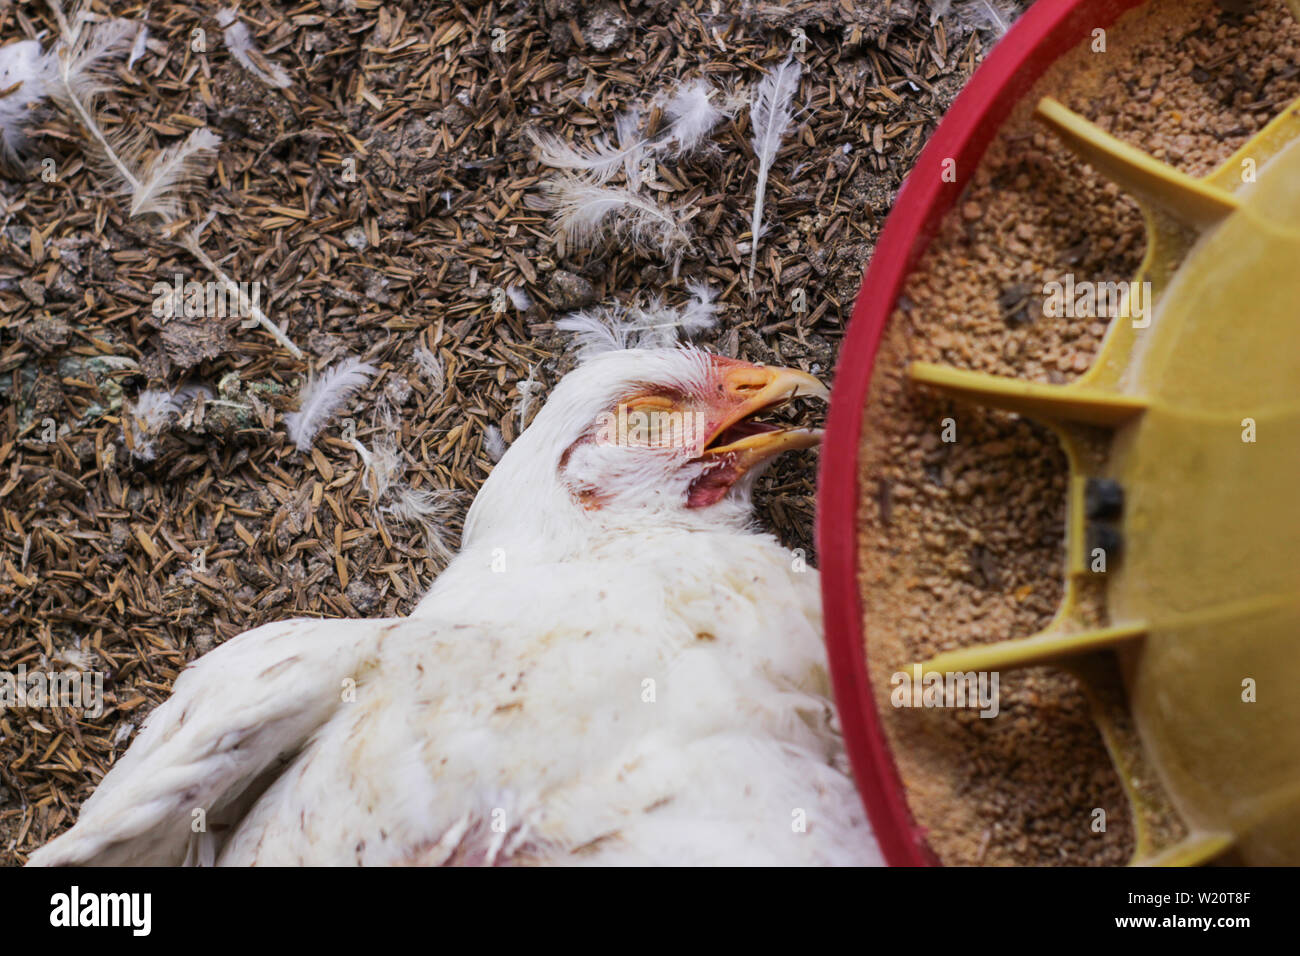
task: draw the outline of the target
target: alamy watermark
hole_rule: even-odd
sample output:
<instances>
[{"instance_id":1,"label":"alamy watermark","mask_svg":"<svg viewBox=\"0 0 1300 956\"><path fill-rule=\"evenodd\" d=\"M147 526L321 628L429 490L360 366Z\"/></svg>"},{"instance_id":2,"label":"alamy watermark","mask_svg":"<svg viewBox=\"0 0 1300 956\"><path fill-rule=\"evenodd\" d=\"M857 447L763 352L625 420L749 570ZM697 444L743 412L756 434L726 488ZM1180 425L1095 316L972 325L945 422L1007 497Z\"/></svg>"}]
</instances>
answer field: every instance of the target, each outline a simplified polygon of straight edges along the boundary
<instances>
[{"instance_id":1,"label":"alamy watermark","mask_svg":"<svg viewBox=\"0 0 1300 956\"><path fill-rule=\"evenodd\" d=\"M980 716L984 718L996 717L999 712L999 672L945 672L931 671L923 673L921 664L914 664L911 673L900 671L891 676L891 704L897 708L911 707L940 708L980 708Z\"/></svg>"},{"instance_id":2,"label":"alamy watermark","mask_svg":"<svg viewBox=\"0 0 1300 956\"><path fill-rule=\"evenodd\" d=\"M705 414L689 411L671 411L663 409L629 409L626 404L620 403L616 412L602 412L598 419L597 444L657 448L697 448L707 439L708 423Z\"/></svg>"},{"instance_id":3,"label":"alamy watermark","mask_svg":"<svg viewBox=\"0 0 1300 956\"><path fill-rule=\"evenodd\" d=\"M1049 281L1043 285L1044 301L1043 305L1044 317L1052 318L1130 318L1134 328L1145 328L1150 325L1153 294L1150 281L1127 281L1109 282L1076 281L1073 274L1065 274L1063 282Z\"/></svg>"},{"instance_id":4,"label":"alamy watermark","mask_svg":"<svg viewBox=\"0 0 1300 956\"><path fill-rule=\"evenodd\" d=\"M164 321L174 318L214 318L239 317L245 320L244 327L255 325L259 321L253 315L261 306L260 281L231 282L184 280L184 275L176 273L171 283L160 281L153 285L151 292L154 296L151 313L157 318Z\"/></svg>"},{"instance_id":5,"label":"alamy watermark","mask_svg":"<svg viewBox=\"0 0 1300 956\"><path fill-rule=\"evenodd\" d=\"M103 684L105 675L101 672L27 670L26 664L20 664L16 672L0 672L0 708L80 708L87 717L95 718L103 715L104 705Z\"/></svg>"}]
</instances>

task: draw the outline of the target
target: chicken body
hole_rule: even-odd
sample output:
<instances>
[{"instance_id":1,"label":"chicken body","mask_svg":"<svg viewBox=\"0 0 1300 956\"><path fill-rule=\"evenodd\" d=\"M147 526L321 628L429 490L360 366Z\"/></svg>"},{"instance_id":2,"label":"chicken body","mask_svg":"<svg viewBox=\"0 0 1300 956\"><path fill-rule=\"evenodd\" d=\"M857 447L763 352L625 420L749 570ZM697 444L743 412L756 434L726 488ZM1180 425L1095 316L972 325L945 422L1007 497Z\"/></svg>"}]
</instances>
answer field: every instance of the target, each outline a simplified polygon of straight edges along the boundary
<instances>
[{"instance_id":1,"label":"chicken body","mask_svg":"<svg viewBox=\"0 0 1300 956\"><path fill-rule=\"evenodd\" d=\"M408 619L282 621L233 638L192 665L84 806L77 825L32 856L32 864L394 865L487 864L875 864L881 860L844 762L825 673L817 573L770 536L738 528L658 519L554 539L543 521L529 531L471 515L465 546Z\"/></svg>"}]
</instances>

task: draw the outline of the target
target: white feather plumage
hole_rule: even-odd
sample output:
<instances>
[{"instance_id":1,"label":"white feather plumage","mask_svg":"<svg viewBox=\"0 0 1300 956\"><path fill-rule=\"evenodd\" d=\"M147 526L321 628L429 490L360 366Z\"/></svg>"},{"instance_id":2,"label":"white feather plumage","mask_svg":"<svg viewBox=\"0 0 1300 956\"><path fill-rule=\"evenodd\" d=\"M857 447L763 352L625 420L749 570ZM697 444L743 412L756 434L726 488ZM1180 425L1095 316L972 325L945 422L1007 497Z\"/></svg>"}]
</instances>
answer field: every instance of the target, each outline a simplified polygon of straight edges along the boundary
<instances>
[{"instance_id":1,"label":"white feather plumage","mask_svg":"<svg viewBox=\"0 0 1300 956\"><path fill-rule=\"evenodd\" d=\"M260 81L270 87L283 89L292 85L292 80L280 66L267 58L257 47L246 24L239 20L237 11L232 8L225 8L217 13L218 25L223 28L223 38L228 48L240 64Z\"/></svg>"},{"instance_id":2,"label":"white feather plumage","mask_svg":"<svg viewBox=\"0 0 1300 956\"><path fill-rule=\"evenodd\" d=\"M484 451L492 462L497 463L503 458L507 450L507 445L499 428L493 425L489 425L484 428L483 443Z\"/></svg>"},{"instance_id":3,"label":"white feather plumage","mask_svg":"<svg viewBox=\"0 0 1300 956\"><path fill-rule=\"evenodd\" d=\"M160 151L144 166L130 192L130 215L155 214L168 221L175 219L180 213L180 192L194 184L205 172L206 161L221 143L220 137L206 128L199 128L192 131L187 138Z\"/></svg>"},{"instance_id":4,"label":"white feather plumage","mask_svg":"<svg viewBox=\"0 0 1300 956\"><path fill-rule=\"evenodd\" d=\"M604 183L622 168L629 188L635 190L639 188L641 159L647 153L664 153L678 158L694 150L728 113L714 104L714 89L707 79L698 78L681 84L664 101L665 125L652 137L646 137L639 131L640 111L634 107L619 115L615 121L616 146L603 136L596 136L589 147L573 145L555 134L530 128L527 133L537 147L539 159L552 168L585 174L595 183Z\"/></svg>"},{"instance_id":5,"label":"white feather plumage","mask_svg":"<svg viewBox=\"0 0 1300 956\"><path fill-rule=\"evenodd\" d=\"M625 188L598 185L571 175L564 175L548 181L544 186L547 202L556 212L555 221L558 231L569 244L579 247L589 247L602 238L613 237L640 250L651 250L667 257L678 257L690 241L689 233L673 214L652 200Z\"/></svg>"},{"instance_id":6,"label":"white feather plumage","mask_svg":"<svg viewBox=\"0 0 1300 956\"><path fill-rule=\"evenodd\" d=\"M0 98L0 148L6 161L16 163L27 142L26 128L32 119L33 108L49 95L53 76L49 59L42 53L40 41L27 40L8 44L0 48L0 90L11 90Z\"/></svg>"},{"instance_id":7,"label":"white feather plumage","mask_svg":"<svg viewBox=\"0 0 1300 956\"><path fill-rule=\"evenodd\" d=\"M441 395L445 385L445 370L441 359L430 349L423 347L418 347L412 352L420 376L428 382L435 396Z\"/></svg>"},{"instance_id":8,"label":"white feather plumage","mask_svg":"<svg viewBox=\"0 0 1300 956\"><path fill-rule=\"evenodd\" d=\"M1000 38L1008 32L1019 11L1010 0L971 0L956 10L960 23L968 29L989 32Z\"/></svg>"},{"instance_id":9,"label":"white feather plumage","mask_svg":"<svg viewBox=\"0 0 1300 956\"><path fill-rule=\"evenodd\" d=\"M54 90L53 95L69 103L74 100L84 104L109 88L109 80L104 60L129 51L138 31L138 25L132 21L114 18L93 23L82 10L74 16L70 26L71 34L62 36L53 54L57 61L57 72L62 88Z\"/></svg>"},{"instance_id":10,"label":"white feather plumage","mask_svg":"<svg viewBox=\"0 0 1300 956\"><path fill-rule=\"evenodd\" d=\"M378 369L356 357L352 357L335 364L322 372L318 378L301 392L299 410L285 415L284 420L288 433L299 450L309 451L314 437L345 405L357 392L366 387Z\"/></svg>"},{"instance_id":11,"label":"white feather plumage","mask_svg":"<svg viewBox=\"0 0 1300 956\"><path fill-rule=\"evenodd\" d=\"M181 413L188 402L201 396L208 399L213 397L212 391L205 386L197 384L186 384L171 392L159 389L146 390L139 393L134 403L128 403L124 420L124 432L129 434L131 454L140 461L153 461L156 457L155 441L171 420Z\"/></svg>"},{"instance_id":12,"label":"white feather plumage","mask_svg":"<svg viewBox=\"0 0 1300 956\"><path fill-rule=\"evenodd\" d=\"M100 126L95 116L97 96L108 88L105 60L129 49L137 26L128 20L112 19L92 24L79 11L52 51L50 97L61 107L77 119L90 137L91 157L119 188L133 194L141 185L135 171L124 157L128 150L121 135L110 137Z\"/></svg>"},{"instance_id":13,"label":"white feather plumage","mask_svg":"<svg viewBox=\"0 0 1300 956\"><path fill-rule=\"evenodd\" d=\"M528 423L528 415L535 397L535 393L539 390L541 384L536 379L536 366L530 366L528 375L525 379L518 381L517 386L519 397L517 405L518 411L519 432L522 433Z\"/></svg>"},{"instance_id":14,"label":"white feather plumage","mask_svg":"<svg viewBox=\"0 0 1300 956\"><path fill-rule=\"evenodd\" d=\"M691 300L681 309L681 328L689 334L694 334L712 327L716 324L716 293L703 282L695 280L686 282L687 291L691 294Z\"/></svg>"},{"instance_id":15,"label":"white feather plumage","mask_svg":"<svg viewBox=\"0 0 1300 956\"><path fill-rule=\"evenodd\" d=\"M714 326L716 319L715 293L703 282L688 282L687 287L693 297L681 308L670 308L657 296L644 305L618 303L568 315L556 322L557 330L573 333L575 349L579 362L607 352L629 349L661 349L677 345L680 333L694 334Z\"/></svg>"},{"instance_id":16,"label":"white feather plumage","mask_svg":"<svg viewBox=\"0 0 1300 956\"><path fill-rule=\"evenodd\" d=\"M694 150L725 116L725 112L713 103L713 88L707 80L700 78L680 86L665 106L665 112L670 121L667 133L659 142L671 155L681 156Z\"/></svg>"},{"instance_id":17,"label":"white feather plumage","mask_svg":"<svg viewBox=\"0 0 1300 956\"><path fill-rule=\"evenodd\" d=\"M762 229L765 192L771 166L793 121L792 102L798 88L802 65L791 56L785 62L770 70L758 86L751 106L752 144L759 163L755 191L754 209L751 219L751 255L750 276L752 280L756 267L758 246Z\"/></svg>"},{"instance_id":18,"label":"white feather plumage","mask_svg":"<svg viewBox=\"0 0 1300 956\"><path fill-rule=\"evenodd\" d=\"M411 487L404 477L407 466L407 457L400 447L395 436L400 435L400 427L390 406L382 402L381 418L383 427L375 441L373 452L357 439L353 438L353 446L361 456L371 494L371 508L378 520L385 523L390 519L420 531L430 554L444 564L451 559L452 552L448 543L447 520L454 508L456 492L445 489L418 489Z\"/></svg>"},{"instance_id":19,"label":"white feather plumage","mask_svg":"<svg viewBox=\"0 0 1300 956\"><path fill-rule=\"evenodd\" d=\"M143 149L142 142L128 143L123 134L107 134L96 118L95 100L107 87L106 59L128 51L134 58L148 29L144 24L115 18L92 24L78 12L54 51L47 55L48 93L58 104L76 117L89 135L95 161L130 200L129 215L154 214L169 222L179 216L180 192L201 175L205 159L220 143L220 137L205 128L196 129L184 140L158 151L141 169L138 159Z\"/></svg>"},{"instance_id":20,"label":"white feather plumage","mask_svg":"<svg viewBox=\"0 0 1300 956\"><path fill-rule=\"evenodd\" d=\"M131 48L126 65L128 70L132 69L137 61L147 52L147 44L149 33L147 24L141 22Z\"/></svg>"},{"instance_id":21,"label":"white feather plumage","mask_svg":"<svg viewBox=\"0 0 1300 956\"><path fill-rule=\"evenodd\" d=\"M615 118L615 131L620 150L623 152L623 162L624 174L629 189L637 190L641 187L642 164L644 153L644 141L639 132L640 114L636 108L632 108Z\"/></svg>"},{"instance_id":22,"label":"white feather plumage","mask_svg":"<svg viewBox=\"0 0 1300 956\"><path fill-rule=\"evenodd\" d=\"M550 132L529 128L527 134L538 150L538 159L551 168L587 174L597 183L603 183L616 174L627 159L640 152L643 141L638 137L626 145L613 146L604 136L597 136L590 146L579 147Z\"/></svg>"}]
</instances>

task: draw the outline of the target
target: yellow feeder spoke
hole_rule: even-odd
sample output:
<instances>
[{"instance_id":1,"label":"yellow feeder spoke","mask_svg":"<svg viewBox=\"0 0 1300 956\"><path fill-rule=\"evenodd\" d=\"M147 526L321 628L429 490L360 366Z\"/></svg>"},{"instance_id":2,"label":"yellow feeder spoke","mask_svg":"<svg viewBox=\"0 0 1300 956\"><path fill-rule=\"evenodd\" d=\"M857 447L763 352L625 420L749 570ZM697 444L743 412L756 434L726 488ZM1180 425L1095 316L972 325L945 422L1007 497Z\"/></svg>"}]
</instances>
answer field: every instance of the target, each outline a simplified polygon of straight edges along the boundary
<instances>
[{"instance_id":1,"label":"yellow feeder spoke","mask_svg":"<svg viewBox=\"0 0 1300 956\"><path fill-rule=\"evenodd\" d=\"M1147 633L1144 624L1130 625L1072 632L1049 630L1032 637L1005 641L942 653L921 664L922 673L939 672L999 671L1059 662L1067 658L1113 648L1120 644L1141 639Z\"/></svg>"},{"instance_id":2,"label":"yellow feeder spoke","mask_svg":"<svg viewBox=\"0 0 1300 956\"><path fill-rule=\"evenodd\" d=\"M1141 321L1125 315L1113 319L1093 368L1074 383L1054 386L919 363L910 367L911 380L957 398L1042 419L1060 434L1071 474L1067 506L1067 587L1056 621L1036 636L943 653L919 666L926 672L991 671L1046 664L1064 666L1082 679L1135 813L1137 864L1192 865L1211 860L1231 847L1246 862L1300 864L1300 673L1300 365L1300 101L1293 104L1207 178L1191 177L1112 137L1055 100L1043 99L1035 113L1078 154L1139 198L1148 228L1148 252L1138 277L1158 287ZM1117 652L1125 693L1108 692L1097 652ZM1164 833L1165 847L1154 846L1161 804L1186 825ZM1105 489L1110 498L1088 497L1088 487Z\"/></svg>"},{"instance_id":3,"label":"yellow feeder spoke","mask_svg":"<svg viewBox=\"0 0 1300 956\"><path fill-rule=\"evenodd\" d=\"M1239 203L1232 193L1183 173L1109 134L1052 98L1044 97L1037 106L1035 115L1084 159L1137 197L1147 200L1181 222L1200 229L1214 225L1239 208Z\"/></svg>"}]
</instances>

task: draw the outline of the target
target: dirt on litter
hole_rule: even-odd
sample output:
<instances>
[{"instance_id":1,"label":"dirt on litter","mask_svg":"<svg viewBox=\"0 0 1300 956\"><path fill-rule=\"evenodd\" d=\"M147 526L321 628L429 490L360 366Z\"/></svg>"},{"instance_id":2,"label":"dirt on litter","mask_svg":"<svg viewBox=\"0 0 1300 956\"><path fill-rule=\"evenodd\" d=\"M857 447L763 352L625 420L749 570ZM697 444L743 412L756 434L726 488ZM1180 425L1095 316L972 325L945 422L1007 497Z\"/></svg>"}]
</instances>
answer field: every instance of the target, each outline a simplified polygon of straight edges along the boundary
<instances>
[{"instance_id":1,"label":"dirt on litter","mask_svg":"<svg viewBox=\"0 0 1300 956\"><path fill-rule=\"evenodd\" d=\"M1086 42L1054 65L1010 115L905 286L877 356L861 441L860 574L868 655L877 704L914 815L939 859L948 864L1119 865L1131 860L1135 843L1129 804L1077 680L1058 669L1036 668L1001 674L1001 713L988 721L972 710L894 708L890 703L891 675L942 651L1032 635L1052 621L1063 594L1067 461L1052 431L1029 420L944 399L906 381L907 365L917 360L1059 385L1087 371L1108 326L1105 319L1046 319L1043 286L1068 274L1094 282L1129 281L1138 269L1146 243L1141 215L1133 200L1070 153L1030 115L1037 98L1049 94L1118 137L1195 176L1208 174L1300 95L1300 27L1283 0L1153 0L1107 29L1104 54ZM1182 834L1175 820L1158 837L1171 842Z\"/></svg>"},{"instance_id":2,"label":"dirt on litter","mask_svg":"<svg viewBox=\"0 0 1300 956\"><path fill-rule=\"evenodd\" d=\"M829 380L865 264L914 157L997 35L953 12L935 18L920 0L714 3L710 0L383 2L376 0L258 0L238 8L263 61L284 70L288 86L269 87L232 56L216 18L225 2L155 2L93 5L96 14L147 20L149 32L133 64L116 58L99 111L109 132L141 137L146 157L205 126L223 139L168 230L131 216L116 187L89 161L81 128L55 109L35 116L31 155L0 186L0 673L39 669L104 675L103 712L0 705L0 864L15 865L64 829L187 663L238 633L268 622L302 616L389 616L409 611L443 563L420 529L385 517L357 449L390 434L399 446L405 487L451 495L441 534L454 549L464 511L493 466L494 434L508 446L574 360L554 322L571 310L653 294L681 304L688 280L706 281L719 296L718 326L696 341L729 356L802 368ZM695 240L676 276L665 262L613 244L562 254L547 216L529 205L546 175L525 130L535 126L582 145L614 132L614 118L697 76L744 97L767 70L794 53L804 64L795 124L772 168L756 278L748 280L749 221L757 169L747 107L713 131L710 147L661 169L656 197L690 213ZM161 322L153 313L155 284L211 278L172 238L203 224L202 247L234 282L261 282L261 307L303 357L243 322ZM814 561L815 453L782 460L759 485L760 522ZM310 377L348 357L365 358L379 372L305 452L288 439L284 420ZM0 8L0 41L57 36L58 25L44 2ZM128 411L152 389L184 396L183 408L155 433L133 434Z\"/></svg>"}]
</instances>

